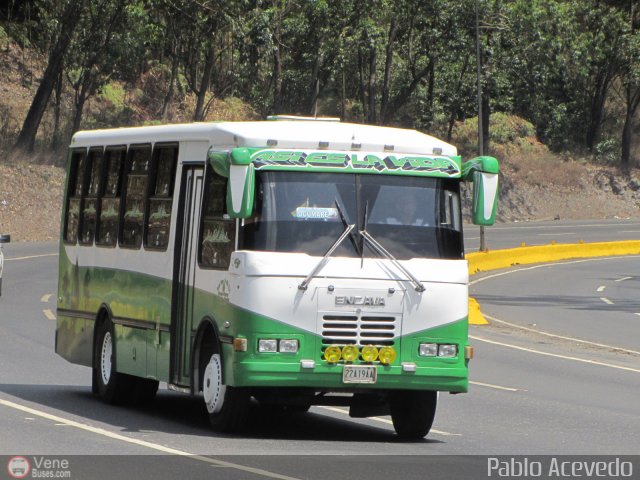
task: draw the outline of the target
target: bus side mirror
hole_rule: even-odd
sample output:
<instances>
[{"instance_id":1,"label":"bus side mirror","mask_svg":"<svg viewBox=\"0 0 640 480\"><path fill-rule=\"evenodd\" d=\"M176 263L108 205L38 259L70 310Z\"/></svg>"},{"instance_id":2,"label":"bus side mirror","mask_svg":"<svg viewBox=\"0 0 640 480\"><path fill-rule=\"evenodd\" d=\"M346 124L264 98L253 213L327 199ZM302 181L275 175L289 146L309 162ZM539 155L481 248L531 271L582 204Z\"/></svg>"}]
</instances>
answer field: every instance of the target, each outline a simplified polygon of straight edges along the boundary
<instances>
[{"instance_id":1,"label":"bus side mirror","mask_svg":"<svg viewBox=\"0 0 640 480\"><path fill-rule=\"evenodd\" d=\"M483 226L490 226L494 224L497 209L498 197L498 173L489 173L478 171L473 172L473 189L472 212L472 220L473 224Z\"/></svg>"},{"instance_id":2,"label":"bus side mirror","mask_svg":"<svg viewBox=\"0 0 640 480\"><path fill-rule=\"evenodd\" d=\"M254 168L252 164L244 165L235 165L231 164L229 167L229 177L227 189L227 207L228 213L231 218L248 218L253 215L253 211L255 188L255 179Z\"/></svg>"}]
</instances>

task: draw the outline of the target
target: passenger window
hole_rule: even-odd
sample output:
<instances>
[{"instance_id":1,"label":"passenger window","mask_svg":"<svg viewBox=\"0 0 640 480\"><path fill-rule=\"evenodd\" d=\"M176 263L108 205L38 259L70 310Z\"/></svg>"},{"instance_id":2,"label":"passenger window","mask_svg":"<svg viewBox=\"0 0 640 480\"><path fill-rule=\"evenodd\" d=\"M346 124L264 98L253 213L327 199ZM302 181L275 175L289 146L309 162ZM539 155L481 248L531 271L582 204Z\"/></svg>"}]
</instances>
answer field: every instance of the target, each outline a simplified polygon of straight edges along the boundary
<instances>
[{"instance_id":1,"label":"passenger window","mask_svg":"<svg viewBox=\"0 0 640 480\"><path fill-rule=\"evenodd\" d=\"M226 199L228 179L219 175L209 166L206 175L206 183L202 211L202 222L200 230L199 255L199 263L202 268L228 269L231 255L235 249L236 221L226 214Z\"/></svg>"},{"instance_id":2,"label":"passenger window","mask_svg":"<svg viewBox=\"0 0 640 480\"><path fill-rule=\"evenodd\" d=\"M145 248L165 250L169 241L169 237L173 199L173 190L178 154L178 146L174 144L157 144L154 149L153 158L153 178L149 202L149 214L147 220L145 239Z\"/></svg>"},{"instance_id":3,"label":"passenger window","mask_svg":"<svg viewBox=\"0 0 640 480\"><path fill-rule=\"evenodd\" d=\"M78 236L80 220L80 214L84 182L86 149L77 149L72 151L70 162L68 191L68 198L66 207L64 229L64 242L68 244L75 244L77 240Z\"/></svg>"},{"instance_id":4,"label":"passenger window","mask_svg":"<svg viewBox=\"0 0 640 480\"><path fill-rule=\"evenodd\" d=\"M118 238L121 197L121 177L126 156L126 147L107 147L104 158L106 173L105 185L103 195L99 202L99 219L97 227L96 244L103 246L115 246Z\"/></svg>"},{"instance_id":5,"label":"passenger window","mask_svg":"<svg viewBox=\"0 0 640 480\"><path fill-rule=\"evenodd\" d=\"M100 146L99 148L91 148L86 162L86 166L88 178L88 186L85 197L82 203L81 226L81 231L79 240L81 245L92 245L94 240L96 229L98 214L98 197L101 195L103 163L104 157L103 150Z\"/></svg>"},{"instance_id":6,"label":"passenger window","mask_svg":"<svg viewBox=\"0 0 640 480\"><path fill-rule=\"evenodd\" d=\"M147 191L149 173L151 158L151 145L134 145L129 148L127 166L126 187L122 223L120 244L124 247L135 248L140 248L142 244L144 220L146 207Z\"/></svg>"}]
</instances>

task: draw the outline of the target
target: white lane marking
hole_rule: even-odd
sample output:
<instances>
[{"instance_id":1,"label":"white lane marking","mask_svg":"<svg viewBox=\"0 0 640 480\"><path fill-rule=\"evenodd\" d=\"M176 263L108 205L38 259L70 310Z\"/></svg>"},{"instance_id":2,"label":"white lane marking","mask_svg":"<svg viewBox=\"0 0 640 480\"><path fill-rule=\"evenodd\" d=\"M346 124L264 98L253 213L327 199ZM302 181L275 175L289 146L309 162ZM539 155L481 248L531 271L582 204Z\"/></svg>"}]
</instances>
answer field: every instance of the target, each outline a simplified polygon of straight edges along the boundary
<instances>
[{"instance_id":1,"label":"white lane marking","mask_svg":"<svg viewBox=\"0 0 640 480\"><path fill-rule=\"evenodd\" d=\"M605 297L600 297L600 300L606 304L611 305L612 305L615 303L609 299Z\"/></svg>"},{"instance_id":2,"label":"white lane marking","mask_svg":"<svg viewBox=\"0 0 640 480\"><path fill-rule=\"evenodd\" d=\"M527 391L527 390L501 386L497 385L480 382L473 381L469 381L470 384L495 389L506 391L514 392L523 391Z\"/></svg>"},{"instance_id":3,"label":"white lane marking","mask_svg":"<svg viewBox=\"0 0 640 480\"><path fill-rule=\"evenodd\" d=\"M0 399L0 404L10 408L28 413L58 423L73 427L99 435L113 439L169 454L181 456L213 465L227 467L255 474L260 476L282 480L300 480L296 478L283 475L256 468L215 459L199 455L192 454L185 451L134 438L129 437L113 432L54 415L16 403L2 399Z\"/></svg>"},{"instance_id":4,"label":"white lane marking","mask_svg":"<svg viewBox=\"0 0 640 480\"><path fill-rule=\"evenodd\" d=\"M640 233L640 230L624 230L622 231L618 231L618 233Z\"/></svg>"},{"instance_id":5,"label":"white lane marking","mask_svg":"<svg viewBox=\"0 0 640 480\"><path fill-rule=\"evenodd\" d=\"M637 351L609 345L589 341L572 337L559 335L527 327L513 323L498 319L487 314L483 313L485 317L493 322L500 323L508 326L543 335L554 338L556 338L584 344L591 345L608 349L636 355L640 355L640 351ZM640 316L640 313L635 314Z\"/></svg>"},{"instance_id":6,"label":"white lane marking","mask_svg":"<svg viewBox=\"0 0 640 480\"><path fill-rule=\"evenodd\" d=\"M635 315L640 316L640 313L635 313Z\"/></svg>"},{"instance_id":7,"label":"white lane marking","mask_svg":"<svg viewBox=\"0 0 640 480\"><path fill-rule=\"evenodd\" d=\"M55 321L56 319L56 317L50 309L46 309L42 311L44 312L43 313L46 318L51 321Z\"/></svg>"},{"instance_id":8,"label":"white lane marking","mask_svg":"<svg viewBox=\"0 0 640 480\"><path fill-rule=\"evenodd\" d=\"M632 279L634 277L621 277L623 278L616 279L615 282L620 282Z\"/></svg>"},{"instance_id":9,"label":"white lane marking","mask_svg":"<svg viewBox=\"0 0 640 480\"><path fill-rule=\"evenodd\" d=\"M483 342L496 345L536 354L546 356L579 362L594 365L607 367L636 373L640 373L640 369L636 369L628 367L592 360L576 357L574 357L536 350L510 344L495 341L475 336L470 335L469 338Z\"/></svg>"},{"instance_id":10,"label":"white lane marking","mask_svg":"<svg viewBox=\"0 0 640 480\"><path fill-rule=\"evenodd\" d=\"M506 270L501 272L485 276L469 282L469 286L491 279L502 276L520 272L533 270L541 268L549 268L557 266L576 264L589 262L613 260L617 259L640 258L640 255L630 255L626 256L622 256L600 257L577 260L562 262L552 262L534 265L534 266Z\"/></svg>"},{"instance_id":11,"label":"white lane marking","mask_svg":"<svg viewBox=\"0 0 640 480\"><path fill-rule=\"evenodd\" d=\"M349 412L346 410L340 408L327 406L318 406L318 408L323 409L334 412L343 414L348 416ZM430 433L438 434L444 436L463 436L461 434L446 432L434 429L430 429ZM393 422L391 420L379 417L367 417L368 420L372 420L387 424L393 425Z\"/></svg>"},{"instance_id":12,"label":"white lane marking","mask_svg":"<svg viewBox=\"0 0 640 480\"><path fill-rule=\"evenodd\" d=\"M540 233L536 235L541 236L564 236L577 235L577 233L573 232L559 233L555 232L557 233Z\"/></svg>"},{"instance_id":13,"label":"white lane marking","mask_svg":"<svg viewBox=\"0 0 640 480\"><path fill-rule=\"evenodd\" d=\"M600 286L596 291L600 293L601 292L603 292L606 288L606 286Z\"/></svg>"},{"instance_id":14,"label":"white lane marking","mask_svg":"<svg viewBox=\"0 0 640 480\"><path fill-rule=\"evenodd\" d=\"M56 256L58 256L58 253L51 253L49 254L44 254L28 256L20 257L9 258L5 258L5 261L14 261L31 259L38 258Z\"/></svg>"},{"instance_id":15,"label":"white lane marking","mask_svg":"<svg viewBox=\"0 0 640 480\"><path fill-rule=\"evenodd\" d=\"M52 295L53 294L46 294L41 297L41 302L46 303L48 303Z\"/></svg>"}]
</instances>

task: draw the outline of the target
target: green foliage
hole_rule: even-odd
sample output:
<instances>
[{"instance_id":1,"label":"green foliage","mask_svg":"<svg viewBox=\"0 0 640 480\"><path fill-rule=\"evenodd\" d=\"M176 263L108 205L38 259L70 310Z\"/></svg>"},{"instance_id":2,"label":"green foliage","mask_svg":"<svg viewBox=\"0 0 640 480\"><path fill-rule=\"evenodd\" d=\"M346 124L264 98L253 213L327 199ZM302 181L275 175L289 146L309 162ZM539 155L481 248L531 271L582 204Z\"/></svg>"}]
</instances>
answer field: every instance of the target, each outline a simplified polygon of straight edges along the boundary
<instances>
[{"instance_id":1,"label":"green foliage","mask_svg":"<svg viewBox=\"0 0 640 480\"><path fill-rule=\"evenodd\" d=\"M34 0L15 3L15 20L0 27L0 47L10 37L23 46L30 45L46 59L60 34L61 14L74 1L80 18L64 59L62 114L73 128L159 122L222 118L231 119L258 118L274 113L337 115L345 120L419 128L452 140L464 151L475 151L477 102L475 6L480 17L481 85L491 115L490 144L529 146L523 139L536 137L555 150L590 149L598 159L616 157L618 150L604 147L630 122L621 119L630 106L631 120L640 100L640 8L630 9L635 2L588 0L273 0L101 0Z\"/></svg>"}]
</instances>

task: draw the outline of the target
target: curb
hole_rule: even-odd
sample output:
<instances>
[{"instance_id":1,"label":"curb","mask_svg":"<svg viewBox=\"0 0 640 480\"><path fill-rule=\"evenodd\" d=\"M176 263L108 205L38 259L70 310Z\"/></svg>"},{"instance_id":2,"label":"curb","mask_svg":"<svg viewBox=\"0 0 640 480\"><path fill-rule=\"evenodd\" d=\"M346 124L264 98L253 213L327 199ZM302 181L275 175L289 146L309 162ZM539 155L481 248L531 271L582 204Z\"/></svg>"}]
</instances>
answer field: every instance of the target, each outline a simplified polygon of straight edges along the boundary
<instances>
[{"instance_id":1,"label":"curb","mask_svg":"<svg viewBox=\"0 0 640 480\"><path fill-rule=\"evenodd\" d=\"M519 265L554 262L563 260L640 254L640 241L629 241L607 242L568 244L557 244L553 242L549 245L537 246L527 246L523 243L521 247L516 248L483 252L474 252L466 255L470 275L482 272L501 269ZM489 323L480 312L480 307L477 301L469 297L469 324L478 325L485 325Z\"/></svg>"}]
</instances>

